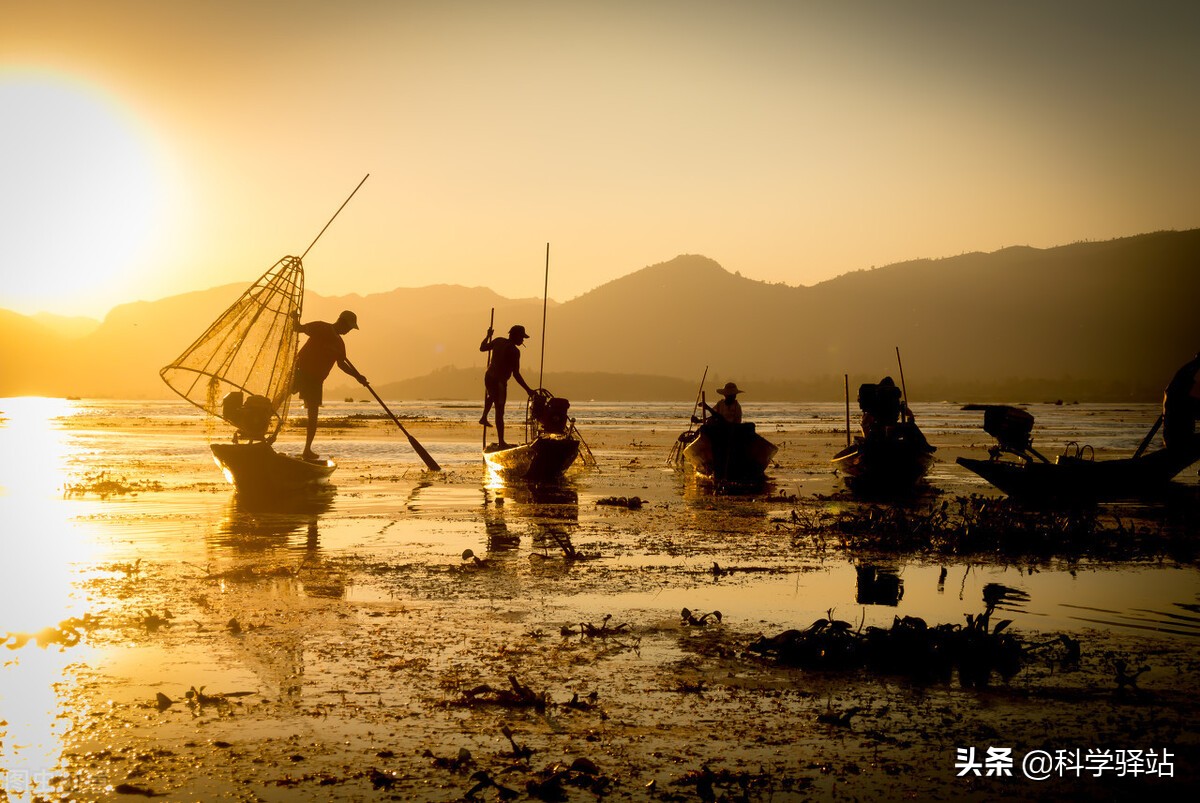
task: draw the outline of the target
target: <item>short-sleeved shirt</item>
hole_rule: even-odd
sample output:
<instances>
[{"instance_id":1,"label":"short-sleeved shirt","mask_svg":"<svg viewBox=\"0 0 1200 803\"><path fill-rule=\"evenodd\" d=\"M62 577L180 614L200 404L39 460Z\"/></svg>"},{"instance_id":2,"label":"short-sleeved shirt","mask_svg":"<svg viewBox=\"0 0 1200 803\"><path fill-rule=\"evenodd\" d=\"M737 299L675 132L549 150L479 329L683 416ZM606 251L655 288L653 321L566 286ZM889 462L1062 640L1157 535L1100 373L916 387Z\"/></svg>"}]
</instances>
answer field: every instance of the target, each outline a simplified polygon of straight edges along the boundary
<instances>
[{"instance_id":1,"label":"short-sleeved shirt","mask_svg":"<svg viewBox=\"0 0 1200 803\"><path fill-rule=\"evenodd\" d=\"M334 329L334 325L323 321L314 321L300 326L298 331L308 335L308 339L297 354L296 370L315 378L324 380L337 362L346 358L345 344L341 336Z\"/></svg>"},{"instance_id":2,"label":"short-sleeved shirt","mask_svg":"<svg viewBox=\"0 0 1200 803\"><path fill-rule=\"evenodd\" d=\"M742 411L740 403L736 399L729 403L723 398L718 401L714 407L715 413L725 419L728 423L739 424L742 422Z\"/></svg>"}]
</instances>

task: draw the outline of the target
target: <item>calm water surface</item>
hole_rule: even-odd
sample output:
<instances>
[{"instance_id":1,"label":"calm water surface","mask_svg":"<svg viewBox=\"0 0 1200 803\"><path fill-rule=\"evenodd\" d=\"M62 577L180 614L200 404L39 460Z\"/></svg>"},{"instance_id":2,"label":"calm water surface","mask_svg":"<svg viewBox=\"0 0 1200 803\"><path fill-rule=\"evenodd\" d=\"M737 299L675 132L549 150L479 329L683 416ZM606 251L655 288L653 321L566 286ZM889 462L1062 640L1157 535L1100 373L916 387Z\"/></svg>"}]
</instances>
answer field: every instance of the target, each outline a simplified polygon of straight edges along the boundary
<instances>
[{"instance_id":1,"label":"calm water surface","mask_svg":"<svg viewBox=\"0 0 1200 803\"><path fill-rule=\"evenodd\" d=\"M0 632L16 632L79 614L87 607L75 568L141 559L211 561L260 537L278 549L318 548L328 555L366 550L438 563L455 562L466 547L483 556L495 527L497 489L480 473L477 445L422 429L421 419L470 423L478 416L478 406L460 402L395 402L447 473L441 478L423 475L402 438L379 422L376 407L360 402L330 404L323 412L327 418L367 418L373 425L336 430L322 440L339 461L336 491L287 510L249 509L214 471L206 443L222 435L184 403L0 399L0 453L21 457L0 462L0 515L4 522L5 582L0 585ZM519 535L536 529L547 515L570 518L571 535L581 546L598 540L609 567L674 567L694 571L694 584L610 590L609 602L633 609L675 610L688 604L774 625L802 625L833 608L841 618L888 623L895 614L952 622L980 610L983 587L997 584L1009 589L1003 605L1019 625L1040 629L1106 627L1193 637L1199 633L1200 575L1193 566L1137 565L1103 566L990 566L980 562L929 564L903 554L863 566L862 557L796 552L771 523L794 505L700 498L661 463L666 451L644 449L644 441L678 432L690 411L684 404L583 403L571 406L585 437L601 442L609 432L630 433L629 442L600 452L601 472L580 474L571 484L568 504L526 505L510 497L502 524ZM758 430L782 446L773 473L778 491L801 493L829 479L828 465L789 451L788 442L823 434L836 447L845 436L842 404L753 404ZM1096 449L1134 450L1158 411L1151 405L1034 405L1036 443L1050 455L1083 430ZM931 443L960 443L981 450L989 440L980 427L981 415L948 403L915 406ZM626 531L625 520L594 504L615 490L647 498L647 508L681 509L683 519L636 521L651 532ZM931 483L952 494L988 492L987 484L953 464L951 449L931 472ZM715 562L726 566L754 561L771 570L716 580L703 574ZM108 478L129 488L125 493L64 493L74 485L98 486ZM620 473L630 461L639 461L648 481ZM886 594L872 589L871 572L882 573ZM347 593L367 600L379 592L356 587ZM1189 468L1179 482L1195 485L1197 472ZM722 534L731 516L737 532ZM569 604L591 605L585 595ZM677 532L681 520L691 532Z\"/></svg>"}]
</instances>

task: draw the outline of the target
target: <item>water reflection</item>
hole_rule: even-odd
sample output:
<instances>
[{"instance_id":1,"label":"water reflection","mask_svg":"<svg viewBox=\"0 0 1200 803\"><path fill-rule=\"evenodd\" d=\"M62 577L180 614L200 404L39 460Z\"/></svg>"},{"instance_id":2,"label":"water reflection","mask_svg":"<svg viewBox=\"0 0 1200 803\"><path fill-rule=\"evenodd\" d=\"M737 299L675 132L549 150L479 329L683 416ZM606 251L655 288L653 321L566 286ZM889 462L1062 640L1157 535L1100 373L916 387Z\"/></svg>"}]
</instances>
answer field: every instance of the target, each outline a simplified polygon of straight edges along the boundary
<instances>
[{"instance_id":1,"label":"water reflection","mask_svg":"<svg viewBox=\"0 0 1200 803\"><path fill-rule=\"evenodd\" d=\"M58 764L63 750L60 730L68 722L57 715L73 689L68 667L89 653L75 638L39 644L39 635L53 635L60 622L89 615L88 602L80 590L77 564L96 560L99 550L86 529L72 521L80 503L62 498L67 468L77 456L78 446L60 420L72 412L72 403L60 399L12 398L0 402L0 491L0 520L6 523L3 539L5 560L0 561L0 631L6 648L0 668L0 765L5 772L3 789L16 800L35 790L45 793L51 772Z\"/></svg>"},{"instance_id":2,"label":"water reflection","mask_svg":"<svg viewBox=\"0 0 1200 803\"><path fill-rule=\"evenodd\" d=\"M897 607L904 592L904 585L897 569L893 566L882 566L864 563L855 565L856 575L856 600L859 604Z\"/></svg>"},{"instance_id":3,"label":"water reflection","mask_svg":"<svg viewBox=\"0 0 1200 803\"><path fill-rule=\"evenodd\" d=\"M315 552L318 547L318 525L321 516L329 511L336 495L335 486L325 486L291 494L257 495L238 492L231 497L219 526L214 533L213 546L240 552L260 552L278 549L294 549L297 545L292 536L303 534L303 548Z\"/></svg>"},{"instance_id":4,"label":"water reflection","mask_svg":"<svg viewBox=\"0 0 1200 803\"><path fill-rule=\"evenodd\" d=\"M484 521L489 553L503 554L512 551L519 545L523 530L530 535L533 548L540 557L558 556L571 557L577 555L571 538L579 523L579 493L570 479L552 483L499 483L493 478L484 488Z\"/></svg>"}]
</instances>

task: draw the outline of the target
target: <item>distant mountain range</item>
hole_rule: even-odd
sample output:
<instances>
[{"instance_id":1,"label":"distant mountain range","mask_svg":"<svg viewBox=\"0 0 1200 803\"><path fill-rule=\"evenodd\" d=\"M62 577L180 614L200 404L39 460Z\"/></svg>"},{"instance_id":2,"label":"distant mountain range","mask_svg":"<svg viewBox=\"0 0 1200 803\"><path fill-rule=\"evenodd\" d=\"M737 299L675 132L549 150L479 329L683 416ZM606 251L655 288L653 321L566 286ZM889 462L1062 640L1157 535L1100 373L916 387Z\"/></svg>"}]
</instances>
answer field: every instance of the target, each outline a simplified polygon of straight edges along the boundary
<instances>
[{"instance_id":1,"label":"distant mountain range","mask_svg":"<svg viewBox=\"0 0 1200 803\"><path fill-rule=\"evenodd\" d=\"M1041 249L1017 247L853 272L807 288L749 280L702 256L686 255L636 271L565 303L549 304L543 383L558 395L581 399L692 399L707 366L707 391L733 379L755 399L841 399L846 373L852 385L897 373L896 347L900 348L909 393L916 399L1156 401L1175 368L1200 349L1195 302L1200 297L1200 228ZM487 289L440 285L361 296L306 296L304 318L333 320L344 307L356 311L362 328L346 337L351 360L389 398L477 398L485 357L477 350L494 307L497 334L520 322L532 333L523 362L525 379L536 385L542 360L542 299L506 299ZM115 307L101 323L0 311L0 344L4 357L0 396L38 394L142 398L171 396L156 375L256 278L254 271L244 283ZM327 386L327 397L362 396L362 389L335 372Z\"/></svg>"}]
</instances>

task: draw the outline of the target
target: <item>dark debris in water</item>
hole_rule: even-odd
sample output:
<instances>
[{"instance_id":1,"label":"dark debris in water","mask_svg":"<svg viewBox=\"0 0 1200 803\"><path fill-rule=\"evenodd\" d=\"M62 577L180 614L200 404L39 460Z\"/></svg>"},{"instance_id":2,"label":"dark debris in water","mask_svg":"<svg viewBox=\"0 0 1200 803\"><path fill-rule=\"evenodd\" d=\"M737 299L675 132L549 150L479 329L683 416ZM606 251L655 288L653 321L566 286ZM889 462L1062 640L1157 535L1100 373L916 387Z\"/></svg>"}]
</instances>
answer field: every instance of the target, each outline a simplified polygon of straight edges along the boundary
<instances>
[{"instance_id":1,"label":"dark debris in water","mask_svg":"<svg viewBox=\"0 0 1200 803\"><path fill-rule=\"evenodd\" d=\"M845 621L822 617L805 630L788 630L771 637L761 637L747 647L748 651L772 658L785 665L817 670L847 670L866 669L883 674L904 676L922 682L950 682L956 671L963 687L987 687L994 672L1007 681L1020 670L1025 650L1019 638L1006 630L1012 620L1003 620L992 626L990 619L994 609L990 604L982 615L967 615L966 625L946 624L931 626L919 617L895 617L891 628L868 627L862 630Z\"/></svg>"},{"instance_id":2,"label":"dark debris in water","mask_svg":"<svg viewBox=\"0 0 1200 803\"><path fill-rule=\"evenodd\" d=\"M104 500L114 496L134 495L149 491L162 491L165 487L156 480L130 480L116 477L105 471L87 473L76 482L63 484L63 498L83 497L92 493Z\"/></svg>"},{"instance_id":3,"label":"dark debris in water","mask_svg":"<svg viewBox=\"0 0 1200 803\"><path fill-rule=\"evenodd\" d=\"M959 556L984 554L1001 557L1052 557L1130 560L1166 557L1185 562L1196 559L1197 542L1191 535L1200 525L1194 510L1172 507L1129 510L1092 506L1056 509L1029 508L1011 500L974 495L900 505L828 503L792 509L788 516L773 518L774 529L793 533L798 542L849 549Z\"/></svg>"},{"instance_id":4,"label":"dark debris in water","mask_svg":"<svg viewBox=\"0 0 1200 803\"><path fill-rule=\"evenodd\" d=\"M618 497L613 496L601 498L596 500L596 504L602 506L608 506L623 507L632 510L640 510L644 503L644 500L637 496L627 497L622 496Z\"/></svg>"}]
</instances>

